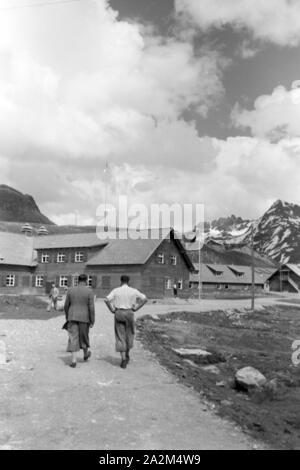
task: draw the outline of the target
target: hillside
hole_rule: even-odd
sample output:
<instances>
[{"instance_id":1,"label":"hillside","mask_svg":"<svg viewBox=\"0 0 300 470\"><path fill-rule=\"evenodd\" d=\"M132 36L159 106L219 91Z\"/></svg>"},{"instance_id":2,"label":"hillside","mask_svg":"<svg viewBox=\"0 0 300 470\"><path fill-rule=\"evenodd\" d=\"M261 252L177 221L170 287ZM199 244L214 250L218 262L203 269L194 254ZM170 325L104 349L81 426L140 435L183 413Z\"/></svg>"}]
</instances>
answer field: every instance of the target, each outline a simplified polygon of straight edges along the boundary
<instances>
[{"instance_id":1,"label":"hillside","mask_svg":"<svg viewBox=\"0 0 300 470\"><path fill-rule=\"evenodd\" d=\"M244 266L248 266L252 264L251 249L248 247L239 248L233 249L228 249L221 243L217 243L211 240L205 244L201 250L201 262L208 264L223 264ZM266 256L255 251L254 256L254 263L256 267L274 267L276 264ZM193 247L193 244L188 244L188 252L194 264L197 264L199 260L199 251Z\"/></svg>"},{"instance_id":2,"label":"hillside","mask_svg":"<svg viewBox=\"0 0 300 470\"><path fill-rule=\"evenodd\" d=\"M6 185L0 185L0 222L6 222L33 223L54 225L52 224L54 223L41 213L35 201L32 196L20 192Z\"/></svg>"}]
</instances>

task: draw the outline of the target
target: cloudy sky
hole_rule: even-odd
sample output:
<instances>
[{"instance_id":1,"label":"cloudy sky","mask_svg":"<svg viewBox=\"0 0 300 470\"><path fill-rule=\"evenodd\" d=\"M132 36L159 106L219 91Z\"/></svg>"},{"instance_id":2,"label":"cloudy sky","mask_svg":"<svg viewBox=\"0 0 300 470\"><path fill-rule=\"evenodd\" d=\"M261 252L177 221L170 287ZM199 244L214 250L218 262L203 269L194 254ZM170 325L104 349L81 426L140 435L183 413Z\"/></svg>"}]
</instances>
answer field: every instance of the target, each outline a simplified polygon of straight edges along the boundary
<instances>
[{"instance_id":1,"label":"cloudy sky","mask_svg":"<svg viewBox=\"0 0 300 470\"><path fill-rule=\"evenodd\" d=\"M105 178L108 202L115 203L119 195L126 194L131 202L145 203L182 202L204 203L207 219L234 214L249 218L258 217L278 198L300 204L300 0L17 0L0 0L0 181L33 196L44 213L57 223L88 223L94 223L97 206L104 201Z\"/></svg>"}]
</instances>

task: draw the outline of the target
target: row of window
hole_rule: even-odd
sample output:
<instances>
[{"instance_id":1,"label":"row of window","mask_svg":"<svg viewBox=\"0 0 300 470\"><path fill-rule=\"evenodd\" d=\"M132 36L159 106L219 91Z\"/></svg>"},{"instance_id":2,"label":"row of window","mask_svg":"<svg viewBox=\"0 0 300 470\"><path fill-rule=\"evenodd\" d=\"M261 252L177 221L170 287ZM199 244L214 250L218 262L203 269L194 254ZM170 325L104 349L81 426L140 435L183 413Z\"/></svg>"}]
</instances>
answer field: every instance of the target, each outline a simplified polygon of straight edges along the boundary
<instances>
[{"instance_id":1,"label":"row of window","mask_svg":"<svg viewBox=\"0 0 300 470\"><path fill-rule=\"evenodd\" d=\"M58 286L61 287L68 287L69 285L69 276L61 275L60 277L59 275ZM110 276L102 276L102 288L110 288L111 286L111 280ZM44 287L44 276L42 275L37 275L35 279L35 286L38 287ZM78 275L73 275L72 278L71 285L73 286L77 286L78 284ZM89 287L93 287L93 277L96 278L93 276L89 275L88 278L87 283Z\"/></svg>"},{"instance_id":2,"label":"row of window","mask_svg":"<svg viewBox=\"0 0 300 470\"><path fill-rule=\"evenodd\" d=\"M173 288L176 284L178 290L183 288L183 283L182 279L174 281L170 278L165 278L165 288L169 290ZM69 276L63 275L59 275L58 286L62 288L65 287L69 287ZM16 276L12 274L6 275L6 287L14 287L16 284ZM42 275L37 275L35 278L35 287L40 288L45 287L45 277ZM102 288L111 288L110 276L102 276ZM78 275L72 275L72 286L78 286ZM88 278L88 286L93 287L93 276L89 275Z\"/></svg>"},{"instance_id":3,"label":"row of window","mask_svg":"<svg viewBox=\"0 0 300 470\"><path fill-rule=\"evenodd\" d=\"M157 256L158 265L159 264L165 264L165 254L163 253L159 253ZM177 265L177 256L175 255L170 255L169 260L169 264L173 265Z\"/></svg>"},{"instance_id":4,"label":"row of window","mask_svg":"<svg viewBox=\"0 0 300 470\"><path fill-rule=\"evenodd\" d=\"M59 287L68 287L68 283L69 277L67 276L62 275L60 276L59 277ZM77 275L72 277L72 286L77 286L78 284L78 277ZM93 278L92 276L88 276L87 283L88 286L92 288ZM39 277L43 277L41 276L36 276Z\"/></svg>"},{"instance_id":5,"label":"row of window","mask_svg":"<svg viewBox=\"0 0 300 470\"><path fill-rule=\"evenodd\" d=\"M74 259L75 263L80 263L84 262L84 253L80 251L76 252L75 251L75 255ZM59 263L65 263L66 261L66 254L62 252L58 252L56 256L56 262ZM42 253L41 256L41 263L45 264L46 263L50 263L50 255L47 253ZM165 254L160 252L157 256L158 264L164 264L166 263ZM175 255L170 255L169 260L169 264L173 265L177 265L177 256Z\"/></svg>"},{"instance_id":6,"label":"row of window","mask_svg":"<svg viewBox=\"0 0 300 470\"><path fill-rule=\"evenodd\" d=\"M10 274L6 276L5 283L6 287L15 287L16 283L16 276L12 274ZM45 286L45 279L43 275L37 275L35 278L35 287L41 288ZM64 275L60 275L62 276L59 276L59 287L68 287L68 281L69 277ZM78 283L78 275L74 275L76 276L72 276L72 285L77 287ZM92 287L93 280L93 276L88 276L88 286Z\"/></svg>"},{"instance_id":7,"label":"row of window","mask_svg":"<svg viewBox=\"0 0 300 470\"><path fill-rule=\"evenodd\" d=\"M60 275L62 276L59 276L59 281L58 283L59 287L68 287L69 285L69 277L64 275ZM45 280L43 275L37 275L35 279L35 287L44 287L44 280ZM74 275L73 277L72 275L72 286L77 286L78 284L78 275ZM88 278L87 282L88 286L92 287L93 281L93 276L88 276Z\"/></svg>"},{"instance_id":8,"label":"row of window","mask_svg":"<svg viewBox=\"0 0 300 470\"><path fill-rule=\"evenodd\" d=\"M84 253L81 251L76 251L75 253L74 262L77 263L83 263L84 261ZM66 258L66 254L61 252L59 252L56 256L56 262L59 263L66 263L67 259ZM164 253L158 253L157 258L158 264L165 264L166 262L166 258ZM47 253L42 253L41 258L41 263L46 264L46 263L50 263L50 255ZM177 256L175 255L170 255L169 262L169 264L171 264L174 266L178 265L177 264Z\"/></svg>"},{"instance_id":9,"label":"row of window","mask_svg":"<svg viewBox=\"0 0 300 470\"><path fill-rule=\"evenodd\" d=\"M214 269L210 268L209 268L213 274L217 277L219 277L223 275L225 273L222 271L218 271ZM236 270L231 270L235 275L237 277L244 277L245 272L234 271Z\"/></svg>"},{"instance_id":10,"label":"row of window","mask_svg":"<svg viewBox=\"0 0 300 470\"><path fill-rule=\"evenodd\" d=\"M84 260L84 252L78 251L79 252L75 252L75 256L74 259L75 263L82 263ZM62 252L58 252L56 258L56 262L59 263L65 263L66 261L66 254ZM41 256L41 263L49 263L50 261L50 255L45 253L42 253Z\"/></svg>"}]
</instances>

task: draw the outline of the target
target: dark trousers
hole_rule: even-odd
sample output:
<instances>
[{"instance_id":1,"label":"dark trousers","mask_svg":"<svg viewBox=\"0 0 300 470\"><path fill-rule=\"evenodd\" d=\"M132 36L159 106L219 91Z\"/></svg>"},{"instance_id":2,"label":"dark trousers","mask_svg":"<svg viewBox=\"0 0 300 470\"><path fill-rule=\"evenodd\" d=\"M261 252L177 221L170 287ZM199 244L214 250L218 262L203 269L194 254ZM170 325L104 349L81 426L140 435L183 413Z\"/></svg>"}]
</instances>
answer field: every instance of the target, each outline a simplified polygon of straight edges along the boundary
<instances>
[{"instance_id":1,"label":"dark trousers","mask_svg":"<svg viewBox=\"0 0 300 470\"><path fill-rule=\"evenodd\" d=\"M84 322L68 321L68 329L69 339L67 348L67 352L75 352L81 349L86 349L90 347L89 338L89 324Z\"/></svg>"}]
</instances>

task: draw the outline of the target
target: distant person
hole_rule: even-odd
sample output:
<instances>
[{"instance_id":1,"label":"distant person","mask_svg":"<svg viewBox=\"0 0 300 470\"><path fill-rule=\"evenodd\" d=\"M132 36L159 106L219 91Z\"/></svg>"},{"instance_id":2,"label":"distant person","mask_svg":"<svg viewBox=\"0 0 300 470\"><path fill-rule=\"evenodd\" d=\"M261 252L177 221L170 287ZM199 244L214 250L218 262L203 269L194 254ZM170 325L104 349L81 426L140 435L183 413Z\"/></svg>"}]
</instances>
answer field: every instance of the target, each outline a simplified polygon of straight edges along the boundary
<instances>
[{"instance_id":1,"label":"distant person","mask_svg":"<svg viewBox=\"0 0 300 470\"><path fill-rule=\"evenodd\" d=\"M175 298L177 298L177 294L178 290L177 292L178 287L176 282L174 282L173 287L173 293Z\"/></svg>"},{"instance_id":2,"label":"distant person","mask_svg":"<svg viewBox=\"0 0 300 470\"><path fill-rule=\"evenodd\" d=\"M49 296L50 300L50 306L53 302L53 306L56 311L57 309L57 303L59 294L59 290L53 282Z\"/></svg>"},{"instance_id":3,"label":"distant person","mask_svg":"<svg viewBox=\"0 0 300 470\"><path fill-rule=\"evenodd\" d=\"M83 349L83 358L86 362L91 356L89 336L89 329L93 327L95 322L95 312L93 291L87 286L87 276L84 274L80 274L78 280L78 286L70 288L67 293L64 308L66 316L67 326L69 337L67 352L71 352L71 360L70 367L76 367L77 363L77 352L81 349Z\"/></svg>"},{"instance_id":4,"label":"distant person","mask_svg":"<svg viewBox=\"0 0 300 470\"><path fill-rule=\"evenodd\" d=\"M104 301L111 312L115 314L114 324L116 347L116 351L121 353L121 362L120 366L125 369L130 360L129 352L133 345L135 331L134 318L134 312L138 311L147 301L147 297L138 290L128 286L130 278L126 275L121 275L121 286L112 290L111 292Z\"/></svg>"}]
</instances>

